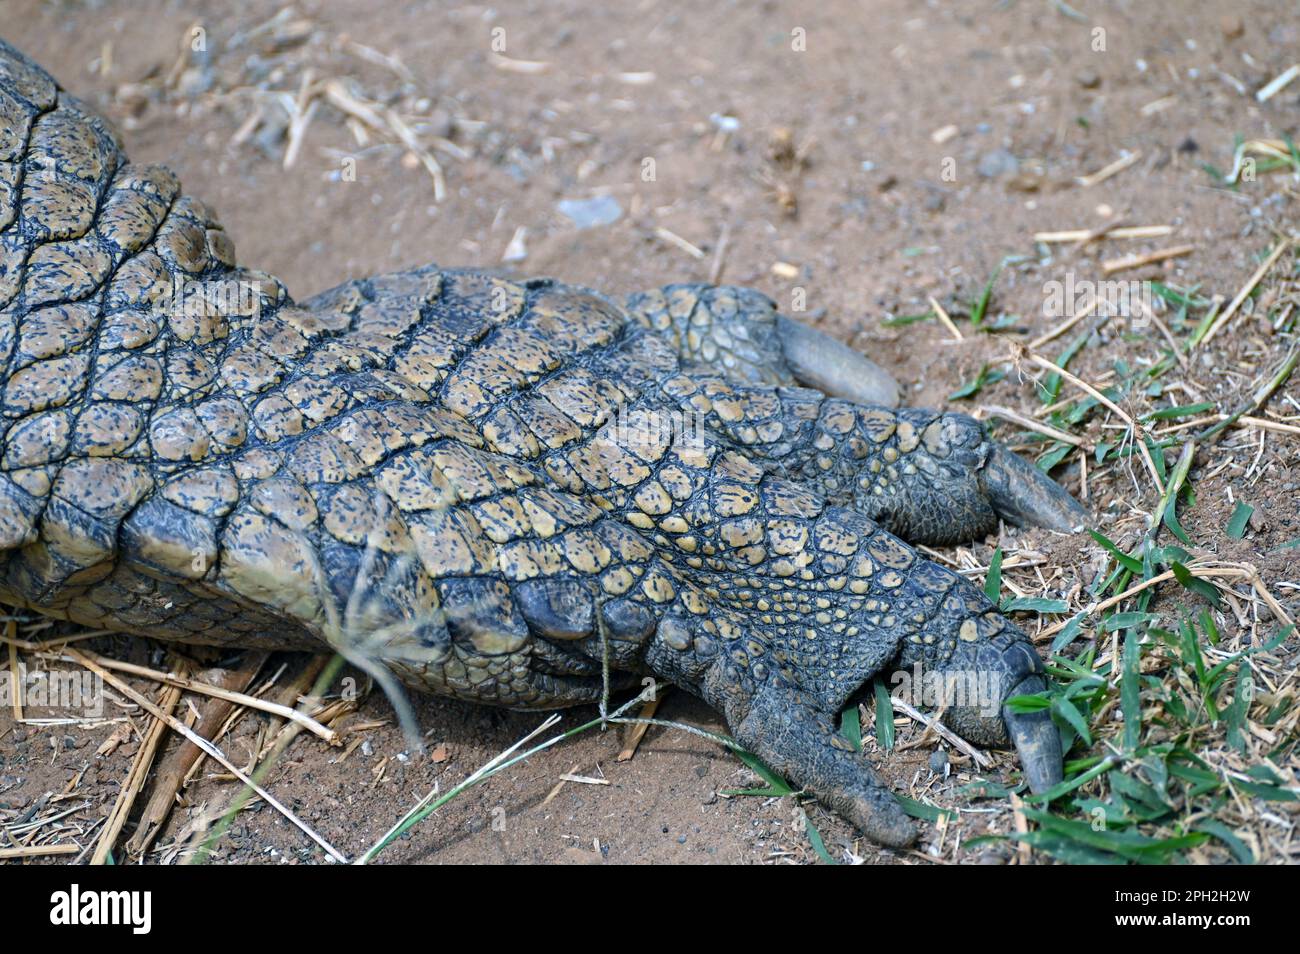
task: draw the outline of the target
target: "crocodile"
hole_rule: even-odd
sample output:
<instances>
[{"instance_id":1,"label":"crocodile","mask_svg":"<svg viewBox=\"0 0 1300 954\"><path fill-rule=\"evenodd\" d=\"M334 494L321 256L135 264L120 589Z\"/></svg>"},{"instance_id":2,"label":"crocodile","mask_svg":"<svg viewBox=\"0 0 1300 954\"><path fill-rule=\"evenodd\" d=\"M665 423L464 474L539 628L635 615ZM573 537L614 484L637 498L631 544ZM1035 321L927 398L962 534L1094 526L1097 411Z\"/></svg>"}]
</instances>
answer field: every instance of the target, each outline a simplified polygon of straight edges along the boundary
<instances>
[{"instance_id":1,"label":"crocodile","mask_svg":"<svg viewBox=\"0 0 1300 954\"><path fill-rule=\"evenodd\" d=\"M913 548L975 539L1006 523L1078 530L1087 513L1067 492L960 414L898 407L898 387L886 371L833 338L783 315L762 293L737 287L679 283L618 299L566 283L428 266L352 281L298 303L276 277L242 266L218 218L163 166L130 164L116 130L16 49L0 42L0 601L95 628L196 644L342 652L419 690L520 710L593 704L657 678L696 694L721 713L734 740L884 846L911 845L918 832L869 759L841 733L838 717L880 674L919 667L942 677L978 675L985 691L947 706L945 723L974 743L1016 747L1027 785L1039 792L1062 778L1060 735L1047 713L1006 706L1008 697L1046 689L1043 665L1030 640L975 586Z\"/></svg>"}]
</instances>

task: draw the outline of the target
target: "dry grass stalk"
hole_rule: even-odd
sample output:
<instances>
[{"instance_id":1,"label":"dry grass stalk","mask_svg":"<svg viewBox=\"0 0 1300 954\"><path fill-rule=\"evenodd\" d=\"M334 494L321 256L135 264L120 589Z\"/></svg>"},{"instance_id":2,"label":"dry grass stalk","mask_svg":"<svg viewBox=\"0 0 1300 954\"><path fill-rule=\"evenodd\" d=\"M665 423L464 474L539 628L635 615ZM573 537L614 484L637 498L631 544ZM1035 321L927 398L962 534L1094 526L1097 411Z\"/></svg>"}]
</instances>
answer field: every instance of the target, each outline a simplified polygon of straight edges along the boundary
<instances>
[{"instance_id":1,"label":"dry grass stalk","mask_svg":"<svg viewBox=\"0 0 1300 954\"><path fill-rule=\"evenodd\" d=\"M545 72L550 68L549 62L518 59L507 57L499 53L493 53L492 62L495 67L506 72L510 72L528 75L533 75Z\"/></svg>"},{"instance_id":2,"label":"dry grass stalk","mask_svg":"<svg viewBox=\"0 0 1300 954\"><path fill-rule=\"evenodd\" d=\"M1138 150L1123 155L1118 159L1094 173L1076 178L1077 184L1084 188L1088 188L1108 179L1136 163L1142 157L1142 152Z\"/></svg>"},{"instance_id":3,"label":"dry grass stalk","mask_svg":"<svg viewBox=\"0 0 1300 954\"><path fill-rule=\"evenodd\" d=\"M729 246L731 234L731 225L725 222L721 229L709 273L708 283L714 285L718 284L726 264L726 257Z\"/></svg>"},{"instance_id":4,"label":"dry grass stalk","mask_svg":"<svg viewBox=\"0 0 1300 954\"><path fill-rule=\"evenodd\" d=\"M939 303L933 296L929 296L928 301L931 307L940 321L944 325L955 340L960 341L964 340L964 336L943 307Z\"/></svg>"},{"instance_id":5,"label":"dry grass stalk","mask_svg":"<svg viewBox=\"0 0 1300 954\"><path fill-rule=\"evenodd\" d=\"M432 153L421 144L413 130L394 110L381 104L365 102L351 93L341 80L333 79L324 82L319 88L328 101L337 109L380 134L387 133L393 134L420 162L434 180L435 201L442 202L446 194L446 184L443 169Z\"/></svg>"},{"instance_id":6,"label":"dry grass stalk","mask_svg":"<svg viewBox=\"0 0 1300 954\"><path fill-rule=\"evenodd\" d=\"M1266 102L1300 76L1300 64L1293 64L1263 87L1256 94L1256 100L1260 103Z\"/></svg>"},{"instance_id":7,"label":"dry grass stalk","mask_svg":"<svg viewBox=\"0 0 1300 954\"><path fill-rule=\"evenodd\" d=\"M167 819L190 770L201 760L202 752L199 747L188 741L167 757L157 772L153 788L133 834L126 844L127 853L138 858L146 852ZM194 729L197 734L213 742L219 738L219 733L236 704L229 699L211 698L204 707ZM248 652L240 667L222 672L220 688L240 692L249 686L271 654L264 651Z\"/></svg>"},{"instance_id":8,"label":"dry grass stalk","mask_svg":"<svg viewBox=\"0 0 1300 954\"><path fill-rule=\"evenodd\" d=\"M111 659L88 651L67 650L68 658L89 657L102 667L132 674L201 694L221 699L295 721L332 745L341 744L337 733L293 708L264 700L239 692L235 692L197 680Z\"/></svg>"},{"instance_id":9,"label":"dry grass stalk","mask_svg":"<svg viewBox=\"0 0 1300 954\"><path fill-rule=\"evenodd\" d=\"M1195 250L1195 246L1187 244L1150 252L1125 256L1120 258L1103 261L1102 265L1103 273L1107 275L1121 271L1161 262L1189 254Z\"/></svg>"},{"instance_id":10,"label":"dry grass stalk","mask_svg":"<svg viewBox=\"0 0 1300 954\"><path fill-rule=\"evenodd\" d=\"M182 694L181 689L173 685L167 685L161 690L153 720L145 732L114 806L109 815L90 860L91 865L102 865L108 863L111 852L127 821L136 798L146 782L153 762L167 729L165 719L170 718ZM184 664L178 664L176 671L180 672Z\"/></svg>"},{"instance_id":11,"label":"dry grass stalk","mask_svg":"<svg viewBox=\"0 0 1300 954\"><path fill-rule=\"evenodd\" d=\"M1092 230L1084 229L1036 232L1033 236L1034 241L1049 244L1073 243L1086 242L1099 238L1122 239L1144 239L1168 236L1173 233L1173 227L1168 225L1140 226L1117 226Z\"/></svg>"},{"instance_id":12,"label":"dry grass stalk","mask_svg":"<svg viewBox=\"0 0 1300 954\"><path fill-rule=\"evenodd\" d=\"M1250 277L1230 303L1218 316L1206 332L1199 343L1203 345L1211 341L1233 316L1244 301L1288 248L1293 246L1293 239L1284 239L1279 241L1271 253Z\"/></svg>"},{"instance_id":13,"label":"dry grass stalk","mask_svg":"<svg viewBox=\"0 0 1300 954\"><path fill-rule=\"evenodd\" d=\"M346 857L312 829L301 819L266 790L238 768L214 745L195 733L187 726L170 714L162 710L128 684L114 675L91 658L80 651L73 649L68 652L74 660L99 675L106 682L196 745L231 772L339 862L346 863Z\"/></svg>"},{"instance_id":14,"label":"dry grass stalk","mask_svg":"<svg viewBox=\"0 0 1300 954\"><path fill-rule=\"evenodd\" d=\"M539 805L543 806L549 804L560 793L567 783L569 778L576 772L580 766L576 763L568 772L561 775L558 782L549 792Z\"/></svg>"},{"instance_id":15,"label":"dry grass stalk","mask_svg":"<svg viewBox=\"0 0 1300 954\"><path fill-rule=\"evenodd\" d=\"M631 760L634 756L638 747L650 726L650 722L637 722L630 725L625 729L624 743L622 748L616 757L616 762L625 762ZM639 714L639 718L646 720L653 719L664 695L668 690L667 685L659 688L655 696L646 702Z\"/></svg>"},{"instance_id":16,"label":"dry grass stalk","mask_svg":"<svg viewBox=\"0 0 1300 954\"><path fill-rule=\"evenodd\" d=\"M1017 794L1012 793L1009 797L1013 812L1013 824L1016 832L1023 835L1029 832L1027 820L1024 814L1022 801ZM1032 853L1030 844L1023 839L1019 839L1016 848L1016 857L1019 864L1028 865L1032 863Z\"/></svg>"},{"instance_id":17,"label":"dry grass stalk","mask_svg":"<svg viewBox=\"0 0 1300 954\"><path fill-rule=\"evenodd\" d=\"M0 848L0 861L46 856L78 854L83 850L78 844L50 844Z\"/></svg>"},{"instance_id":18,"label":"dry grass stalk","mask_svg":"<svg viewBox=\"0 0 1300 954\"><path fill-rule=\"evenodd\" d=\"M892 698L892 705L913 720L925 726L927 732L932 731L955 748L970 758L979 768L987 770L994 765L991 757L959 736L937 719L923 714L904 699Z\"/></svg>"},{"instance_id":19,"label":"dry grass stalk","mask_svg":"<svg viewBox=\"0 0 1300 954\"><path fill-rule=\"evenodd\" d=\"M316 707L318 700L312 699L309 704L306 698L331 658L326 655L313 655L306 660L301 671L281 690L275 701L281 706L287 708L297 708ZM274 715L269 721L268 727L272 735L277 734L287 721Z\"/></svg>"},{"instance_id":20,"label":"dry grass stalk","mask_svg":"<svg viewBox=\"0 0 1300 954\"><path fill-rule=\"evenodd\" d=\"M594 777L577 775L571 773L567 773L561 776L561 781L572 782L579 784L607 786L611 784L607 779Z\"/></svg>"},{"instance_id":21,"label":"dry grass stalk","mask_svg":"<svg viewBox=\"0 0 1300 954\"><path fill-rule=\"evenodd\" d=\"M1029 345L1030 350L1036 351L1044 345L1066 333L1079 323L1096 312L1104 300L1099 296L1093 295L1088 303L1068 319L1032 341Z\"/></svg>"},{"instance_id":22,"label":"dry grass stalk","mask_svg":"<svg viewBox=\"0 0 1300 954\"><path fill-rule=\"evenodd\" d=\"M1285 625L1290 625L1293 621L1290 616L1265 587L1255 565L1246 563L1206 562L1189 564L1187 568L1193 577L1206 579L1218 586L1222 586L1220 580L1231 579L1247 581L1276 618ZM1175 578L1174 571L1168 570L1132 586L1119 594L1089 605L1080 610L1088 616L1094 616L1122 603L1139 593ZM1038 642L1046 641L1069 625L1069 619L1046 628L1035 635L1034 640Z\"/></svg>"},{"instance_id":23,"label":"dry grass stalk","mask_svg":"<svg viewBox=\"0 0 1300 954\"><path fill-rule=\"evenodd\" d=\"M665 227L657 226L654 230L654 235L662 241L679 249L697 260L703 260L707 255L701 249Z\"/></svg>"},{"instance_id":24,"label":"dry grass stalk","mask_svg":"<svg viewBox=\"0 0 1300 954\"><path fill-rule=\"evenodd\" d=\"M1001 419L1018 425L1026 429L1068 444L1075 447L1088 447L1088 442L1084 439L1027 417L1009 408L997 405L981 405L980 410L983 414Z\"/></svg>"},{"instance_id":25,"label":"dry grass stalk","mask_svg":"<svg viewBox=\"0 0 1300 954\"><path fill-rule=\"evenodd\" d=\"M1024 361L1028 361L1044 370L1057 374L1087 393L1118 416L1127 424L1159 495L1164 493L1163 482L1147 447L1142 427L1136 420L1097 389L1069 371L1033 352L1020 347L1010 360L1018 366Z\"/></svg>"}]
</instances>

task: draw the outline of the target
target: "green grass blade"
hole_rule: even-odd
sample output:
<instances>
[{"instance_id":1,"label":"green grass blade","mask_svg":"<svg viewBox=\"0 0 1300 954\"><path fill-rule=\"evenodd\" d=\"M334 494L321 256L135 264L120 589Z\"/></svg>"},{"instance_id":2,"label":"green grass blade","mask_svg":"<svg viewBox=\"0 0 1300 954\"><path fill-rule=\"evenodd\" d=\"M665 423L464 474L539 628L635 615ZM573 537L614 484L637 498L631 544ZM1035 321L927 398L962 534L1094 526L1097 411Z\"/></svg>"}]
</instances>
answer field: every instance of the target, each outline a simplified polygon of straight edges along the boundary
<instances>
[{"instance_id":1,"label":"green grass blade","mask_svg":"<svg viewBox=\"0 0 1300 954\"><path fill-rule=\"evenodd\" d=\"M1089 529L1089 535L1113 557L1121 567L1139 575L1144 571L1140 560L1123 552L1118 546L1098 531Z\"/></svg>"},{"instance_id":2,"label":"green grass blade","mask_svg":"<svg viewBox=\"0 0 1300 954\"><path fill-rule=\"evenodd\" d=\"M840 732L853 746L855 751L862 751L862 741L860 711L859 706L855 703L843 711L841 718Z\"/></svg>"},{"instance_id":3,"label":"green grass blade","mask_svg":"<svg viewBox=\"0 0 1300 954\"><path fill-rule=\"evenodd\" d=\"M894 712L891 698L883 680L876 678L874 682L874 693L876 705L875 721L877 742L885 750L893 749L895 737Z\"/></svg>"},{"instance_id":4,"label":"green grass blade","mask_svg":"<svg viewBox=\"0 0 1300 954\"><path fill-rule=\"evenodd\" d=\"M992 556L984 584L984 592L989 600L996 605L1000 602L1001 582L1001 571L1003 559L1003 554L1001 548L997 547Z\"/></svg>"},{"instance_id":5,"label":"green grass blade","mask_svg":"<svg viewBox=\"0 0 1300 954\"><path fill-rule=\"evenodd\" d=\"M1130 628L1125 635L1123 647L1123 667L1121 677L1121 709L1124 720L1124 745L1126 751L1131 752L1137 748L1141 735L1141 714L1139 661L1140 653L1137 629Z\"/></svg>"},{"instance_id":6,"label":"green grass blade","mask_svg":"<svg viewBox=\"0 0 1300 954\"><path fill-rule=\"evenodd\" d=\"M1254 508L1243 501L1238 501L1226 527L1226 532L1231 538L1240 540L1244 537L1249 520L1254 512Z\"/></svg>"}]
</instances>

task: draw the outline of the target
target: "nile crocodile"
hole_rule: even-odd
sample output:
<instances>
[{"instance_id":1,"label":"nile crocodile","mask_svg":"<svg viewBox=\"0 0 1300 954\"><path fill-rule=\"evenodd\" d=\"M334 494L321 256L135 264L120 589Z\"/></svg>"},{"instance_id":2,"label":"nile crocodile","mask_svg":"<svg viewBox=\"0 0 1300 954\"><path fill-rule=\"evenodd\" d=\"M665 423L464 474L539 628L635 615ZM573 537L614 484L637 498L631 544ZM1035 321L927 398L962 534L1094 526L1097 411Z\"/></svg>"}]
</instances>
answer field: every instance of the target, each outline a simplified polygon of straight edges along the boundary
<instances>
[{"instance_id":1,"label":"nile crocodile","mask_svg":"<svg viewBox=\"0 0 1300 954\"><path fill-rule=\"evenodd\" d=\"M1074 529L1085 512L1067 493L959 414L895 408L896 390L887 373L829 337L780 315L768 298L745 288L677 284L619 300L547 279L521 281L431 266L349 282L298 304L275 277L238 266L233 244L207 205L185 194L166 168L129 164L115 131L19 52L0 41L0 427L0 601L90 626L190 643L308 649L332 646L380 663L416 689L512 708L552 708L594 702L655 676L689 690L720 711L736 740L885 845L910 844L915 829L869 763L838 731L836 717L878 672L901 667L982 677L990 698L959 700L945 715L954 730L979 744L1015 743L1029 785L1038 791L1061 778L1059 735L1046 714L1012 712L1005 698L1046 688L1033 645L977 588L909 546L971 540L1007 522Z\"/></svg>"}]
</instances>

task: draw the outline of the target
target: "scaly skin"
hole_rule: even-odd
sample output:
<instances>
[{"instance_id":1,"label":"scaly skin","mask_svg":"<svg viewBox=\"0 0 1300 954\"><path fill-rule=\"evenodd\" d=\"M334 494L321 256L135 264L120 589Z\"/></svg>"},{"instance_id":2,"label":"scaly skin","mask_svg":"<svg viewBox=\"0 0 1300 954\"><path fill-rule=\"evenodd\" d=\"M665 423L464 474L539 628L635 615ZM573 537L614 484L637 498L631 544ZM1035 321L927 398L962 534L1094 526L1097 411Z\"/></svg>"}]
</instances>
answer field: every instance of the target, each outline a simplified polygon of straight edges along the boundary
<instances>
[{"instance_id":1,"label":"scaly skin","mask_svg":"<svg viewBox=\"0 0 1300 954\"><path fill-rule=\"evenodd\" d=\"M992 679L992 708L954 707L948 721L980 743L1017 742L1031 783L1041 788L1060 776L1060 749L1050 721L998 711L1008 694L1042 689L1041 664L1028 641L973 587L901 541L940 543L983 535L1000 517L1066 528L1082 521L1078 504L960 415L893 409L893 381L859 355L777 314L769 300L749 290L676 285L618 302L547 280L519 282L433 266L346 284L298 305L275 278L237 266L232 243L205 205L186 196L166 169L129 165L112 130L13 49L0 42L0 427L0 600L80 623L161 638L219 645L342 649L350 658L383 664L417 689L521 709L595 702L607 685L619 690L653 673L698 694L722 712L737 739L886 845L908 844L915 831L867 764L836 732L835 716L876 672L920 662L935 672L979 673Z\"/></svg>"}]
</instances>

